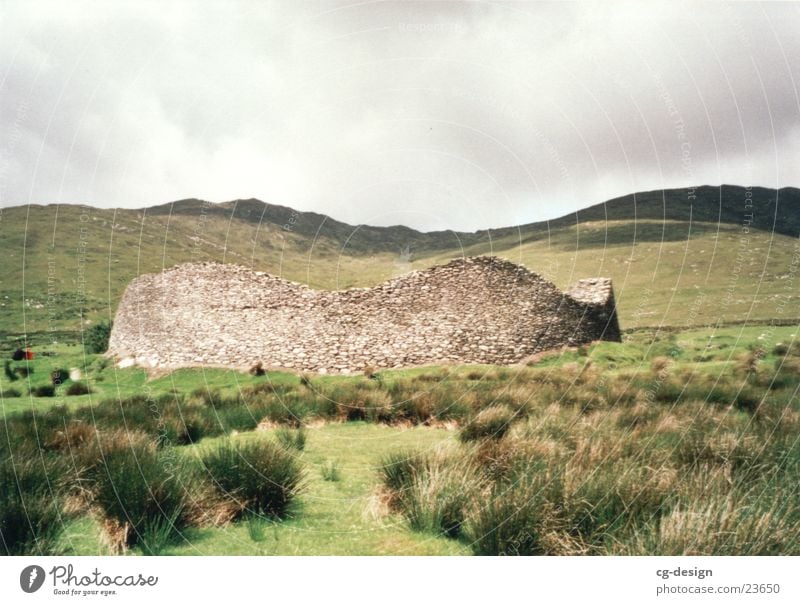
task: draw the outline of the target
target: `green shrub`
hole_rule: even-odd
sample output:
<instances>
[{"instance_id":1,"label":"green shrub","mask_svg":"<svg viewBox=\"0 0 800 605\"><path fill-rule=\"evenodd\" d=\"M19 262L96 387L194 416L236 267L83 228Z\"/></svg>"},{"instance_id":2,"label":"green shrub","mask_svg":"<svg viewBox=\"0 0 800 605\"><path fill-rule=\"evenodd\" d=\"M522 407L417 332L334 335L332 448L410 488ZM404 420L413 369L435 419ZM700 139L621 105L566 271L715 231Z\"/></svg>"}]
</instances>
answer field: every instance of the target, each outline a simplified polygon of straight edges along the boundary
<instances>
[{"instance_id":1,"label":"green shrub","mask_svg":"<svg viewBox=\"0 0 800 605\"><path fill-rule=\"evenodd\" d=\"M55 394L55 387L51 385L42 385L38 386L29 388L29 392L32 396L39 397L53 397Z\"/></svg>"},{"instance_id":2,"label":"green shrub","mask_svg":"<svg viewBox=\"0 0 800 605\"><path fill-rule=\"evenodd\" d=\"M467 442L487 438L500 439L508 432L515 417L515 413L506 405L494 406L484 409L466 423L459 433L459 437L463 442Z\"/></svg>"},{"instance_id":3,"label":"green shrub","mask_svg":"<svg viewBox=\"0 0 800 605\"><path fill-rule=\"evenodd\" d=\"M7 359L4 364L4 373L8 380L12 382L18 380L18 376L15 369L11 366L11 362Z\"/></svg>"},{"instance_id":4,"label":"green shrub","mask_svg":"<svg viewBox=\"0 0 800 605\"><path fill-rule=\"evenodd\" d=\"M65 392L67 396L77 396L84 395L88 394L92 392L90 388L86 383L80 382L74 382L66 388Z\"/></svg>"},{"instance_id":5,"label":"green shrub","mask_svg":"<svg viewBox=\"0 0 800 605\"><path fill-rule=\"evenodd\" d=\"M63 472L52 459L33 457L0 455L4 456L0 463L0 554L11 555L44 555L57 554L57 540L63 526L60 509L60 501L57 485L63 478Z\"/></svg>"},{"instance_id":6,"label":"green shrub","mask_svg":"<svg viewBox=\"0 0 800 605\"><path fill-rule=\"evenodd\" d=\"M271 441L256 441L242 442L226 440L202 457L203 464L215 489L224 497L235 503L239 516L249 513L281 518L287 516L298 494L303 488L303 469L294 454Z\"/></svg>"},{"instance_id":7,"label":"green shrub","mask_svg":"<svg viewBox=\"0 0 800 605\"><path fill-rule=\"evenodd\" d=\"M121 438L121 443L116 447L102 449L102 460L90 474L93 503L101 512L105 531L113 547L120 549L139 545L146 554L158 554L165 543L178 541L189 522L190 495L186 487L191 484L190 470L175 454L173 450L158 450L154 442L140 439L128 440Z\"/></svg>"},{"instance_id":8,"label":"green shrub","mask_svg":"<svg viewBox=\"0 0 800 605\"><path fill-rule=\"evenodd\" d=\"M52 370L50 374L50 379L53 386L56 387L66 382L69 378L69 372L62 368Z\"/></svg>"},{"instance_id":9,"label":"green shrub","mask_svg":"<svg viewBox=\"0 0 800 605\"><path fill-rule=\"evenodd\" d=\"M0 391L0 397L7 398L18 398L23 394L19 390L12 388L2 388Z\"/></svg>"},{"instance_id":10,"label":"green shrub","mask_svg":"<svg viewBox=\"0 0 800 605\"><path fill-rule=\"evenodd\" d=\"M89 354L98 354L103 353L107 350L112 327L112 322L102 322L92 326L83 333L83 341L84 347Z\"/></svg>"}]
</instances>

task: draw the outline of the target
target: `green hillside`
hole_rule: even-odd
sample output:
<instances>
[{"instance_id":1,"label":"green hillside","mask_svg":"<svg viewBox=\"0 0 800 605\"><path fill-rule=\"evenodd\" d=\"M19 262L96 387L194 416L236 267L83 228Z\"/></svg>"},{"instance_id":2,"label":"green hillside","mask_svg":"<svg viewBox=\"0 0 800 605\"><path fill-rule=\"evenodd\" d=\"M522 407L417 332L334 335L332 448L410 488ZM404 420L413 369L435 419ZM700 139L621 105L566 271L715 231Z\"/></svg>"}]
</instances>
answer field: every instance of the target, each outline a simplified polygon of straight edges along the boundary
<instances>
[{"instance_id":1,"label":"green hillside","mask_svg":"<svg viewBox=\"0 0 800 605\"><path fill-rule=\"evenodd\" d=\"M798 288L795 275L800 257L800 189L777 190L724 186L639 193L623 197L550 221L474 233L438 232L424 233L405 227L351 226L324 216L252 200L212 204L198 200L184 200L140 210L102 209L74 205L22 206L3 209L0 219L0 329L6 340L26 333L31 341L79 340L82 325L111 318L124 289L132 278L183 262L209 260L246 265L321 289L373 285L396 275L465 255L492 253L523 264L564 287L583 277L602 275L614 278L622 328L661 325L677 326L797 319Z\"/></svg>"}]
</instances>

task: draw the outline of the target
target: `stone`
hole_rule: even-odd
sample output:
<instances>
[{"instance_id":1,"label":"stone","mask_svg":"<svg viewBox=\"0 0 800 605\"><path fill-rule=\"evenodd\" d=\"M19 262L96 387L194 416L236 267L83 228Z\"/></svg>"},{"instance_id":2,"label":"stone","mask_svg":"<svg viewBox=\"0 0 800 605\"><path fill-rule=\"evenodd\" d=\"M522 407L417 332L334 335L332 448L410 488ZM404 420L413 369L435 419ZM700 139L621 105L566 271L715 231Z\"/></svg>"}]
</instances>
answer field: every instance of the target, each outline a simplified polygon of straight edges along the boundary
<instances>
[{"instance_id":1,"label":"stone","mask_svg":"<svg viewBox=\"0 0 800 605\"><path fill-rule=\"evenodd\" d=\"M171 369L194 366L250 367L260 361L265 368L294 368L321 373L347 373L361 371L368 361L378 368L431 364L443 361L497 364L517 363L538 352L572 344L621 339L611 280L597 277L579 280L567 293L526 268L498 258L482 256L455 260L446 264L400 276L374 288L337 291L315 291L303 285L232 264L188 263L134 279L127 287L114 320L108 354L122 364Z\"/></svg>"}]
</instances>

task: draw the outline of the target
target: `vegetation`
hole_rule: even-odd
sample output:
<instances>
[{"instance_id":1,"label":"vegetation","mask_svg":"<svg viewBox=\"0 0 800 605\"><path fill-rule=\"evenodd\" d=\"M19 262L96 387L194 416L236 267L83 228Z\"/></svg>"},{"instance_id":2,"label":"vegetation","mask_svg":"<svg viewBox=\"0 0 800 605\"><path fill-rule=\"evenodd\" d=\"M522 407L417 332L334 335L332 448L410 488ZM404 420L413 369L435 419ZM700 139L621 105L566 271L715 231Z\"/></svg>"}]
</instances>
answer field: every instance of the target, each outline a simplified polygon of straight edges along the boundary
<instances>
[{"instance_id":1,"label":"vegetation","mask_svg":"<svg viewBox=\"0 0 800 605\"><path fill-rule=\"evenodd\" d=\"M202 459L203 465L208 472L213 485L223 497L234 503L238 517L248 514L278 518L286 517L290 512L290 508L302 488L303 470L296 457L285 449L267 441L256 441L244 443L225 441L204 455Z\"/></svg>"},{"instance_id":2,"label":"vegetation","mask_svg":"<svg viewBox=\"0 0 800 605\"><path fill-rule=\"evenodd\" d=\"M95 464L88 476L91 503L99 510L107 537L114 550L139 545L146 554L159 554L167 544L181 538L182 532L189 524L189 499L188 487L191 483L187 465L170 451L158 451L156 444L145 436L136 437L119 431L113 446L102 451L102 461Z\"/></svg>"},{"instance_id":3,"label":"vegetation","mask_svg":"<svg viewBox=\"0 0 800 605\"><path fill-rule=\"evenodd\" d=\"M84 332L83 337L84 347L88 353L96 354L103 353L107 350L112 327L112 322L101 322L92 326Z\"/></svg>"},{"instance_id":4,"label":"vegetation","mask_svg":"<svg viewBox=\"0 0 800 605\"><path fill-rule=\"evenodd\" d=\"M262 376L223 370L183 370L148 380L140 369L117 369L105 359L65 347L27 362L34 372L24 380L0 382L4 418L0 425L0 460L4 461L2 519L5 550L16 553L64 553L353 554L800 554L800 514L797 503L800 350L792 327L757 326L749 328L673 332L641 331L627 335L625 343L602 343L552 354L527 367L477 366L380 371L381 381L359 375L303 377L275 372ZM58 385L51 397L9 397L10 384L52 388L50 372L62 367L79 367L83 379ZM66 396L73 385L91 385L92 394ZM22 501L32 516L28 526L18 524ZM22 480L18 487L9 466L11 459Z\"/></svg>"},{"instance_id":5,"label":"vegetation","mask_svg":"<svg viewBox=\"0 0 800 605\"><path fill-rule=\"evenodd\" d=\"M59 554L57 538L63 523L61 508L61 485L54 484L63 468L58 468L60 461L50 458L37 459L23 456L13 457L6 452L0 452L0 554L11 555L24 555L37 554L42 555Z\"/></svg>"},{"instance_id":6,"label":"vegetation","mask_svg":"<svg viewBox=\"0 0 800 605\"><path fill-rule=\"evenodd\" d=\"M775 191L753 189L758 201L745 255L741 254L743 187L697 187L690 207L686 189L640 193L597 205L551 221L474 233L437 232L424 234L405 227L353 227L333 220L251 200L213 206L194 199L142 210L109 210L68 205L24 206L4 209L0 233L2 297L0 301L0 334L16 337L25 327L27 344L37 346L57 341L88 345L94 328L111 320L126 285L138 274L156 272L182 262L199 261L234 262L323 289L376 285L403 270L428 267L460 256L491 253L519 262L564 288L582 276L607 275L614 280L623 328L661 325L680 326L761 320L796 321L797 296L781 278L792 263L798 231L798 190L781 189L779 212L775 214ZM79 267L86 280L79 297L74 277ZM62 269L48 281L48 262L54 262ZM276 246L270 229L279 229L285 243ZM106 350L103 342L86 352ZM292 230L282 228L291 219Z\"/></svg>"}]
</instances>

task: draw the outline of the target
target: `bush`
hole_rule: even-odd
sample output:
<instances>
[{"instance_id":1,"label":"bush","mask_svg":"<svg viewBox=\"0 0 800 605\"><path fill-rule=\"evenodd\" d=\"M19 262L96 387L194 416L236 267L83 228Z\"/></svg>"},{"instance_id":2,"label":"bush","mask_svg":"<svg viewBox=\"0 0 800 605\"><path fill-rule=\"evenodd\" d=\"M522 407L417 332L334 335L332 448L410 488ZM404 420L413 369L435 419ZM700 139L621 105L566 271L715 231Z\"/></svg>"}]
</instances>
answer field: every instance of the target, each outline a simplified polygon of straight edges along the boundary
<instances>
[{"instance_id":1,"label":"bush","mask_svg":"<svg viewBox=\"0 0 800 605\"><path fill-rule=\"evenodd\" d=\"M0 396L7 398L18 398L23 394L19 390L12 388L5 388L0 391Z\"/></svg>"},{"instance_id":2,"label":"bush","mask_svg":"<svg viewBox=\"0 0 800 605\"><path fill-rule=\"evenodd\" d=\"M189 470L181 461L176 459L173 450L158 451L153 441L139 439L127 441L114 448L104 448L102 454L103 458L90 475L92 486L93 504L102 512L104 529L113 547L119 549L139 545L146 554L157 554L166 543L174 542L188 524L190 499L186 489L190 482Z\"/></svg>"},{"instance_id":3,"label":"bush","mask_svg":"<svg viewBox=\"0 0 800 605\"><path fill-rule=\"evenodd\" d=\"M507 406L501 405L487 408L483 410L467 422L460 432L459 437L461 441L466 442L487 438L500 439L507 433L516 414Z\"/></svg>"},{"instance_id":4,"label":"bush","mask_svg":"<svg viewBox=\"0 0 800 605\"><path fill-rule=\"evenodd\" d=\"M20 361L24 359L25 359L26 355L25 351L21 349L17 348L13 353L12 356L12 360L15 361Z\"/></svg>"},{"instance_id":5,"label":"bush","mask_svg":"<svg viewBox=\"0 0 800 605\"><path fill-rule=\"evenodd\" d=\"M50 375L51 383L56 387L64 383L69 379L69 372L62 368L51 371Z\"/></svg>"},{"instance_id":6,"label":"bush","mask_svg":"<svg viewBox=\"0 0 800 605\"><path fill-rule=\"evenodd\" d=\"M57 554L57 539L63 524L61 517L59 496L54 484L64 476L48 458L25 458L19 455L13 459L3 454L4 459L0 463L0 554L11 555L44 555Z\"/></svg>"},{"instance_id":7,"label":"bush","mask_svg":"<svg viewBox=\"0 0 800 605\"><path fill-rule=\"evenodd\" d=\"M83 341L84 347L89 354L98 354L103 353L107 350L112 327L112 322L102 322L92 326L83 333Z\"/></svg>"},{"instance_id":8,"label":"bush","mask_svg":"<svg viewBox=\"0 0 800 605\"><path fill-rule=\"evenodd\" d=\"M77 396L84 395L88 394L92 392L88 385L84 383L80 382L76 382L71 384L67 387L65 392L67 396Z\"/></svg>"},{"instance_id":9,"label":"bush","mask_svg":"<svg viewBox=\"0 0 800 605\"><path fill-rule=\"evenodd\" d=\"M266 372L263 367L263 363L259 361L255 364L249 369L249 373L254 376L262 376L266 374Z\"/></svg>"},{"instance_id":10,"label":"bush","mask_svg":"<svg viewBox=\"0 0 800 605\"><path fill-rule=\"evenodd\" d=\"M235 503L238 518L247 513L281 518L288 515L296 497L303 487L303 469L293 454L286 449L270 441L253 441L245 443L238 443L227 440L213 450L204 455L202 459L205 468L215 489L225 498Z\"/></svg>"},{"instance_id":11,"label":"bush","mask_svg":"<svg viewBox=\"0 0 800 605\"><path fill-rule=\"evenodd\" d=\"M39 397L53 397L55 394L55 387L51 385L41 385L39 386L30 388L29 392L32 396Z\"/></svg>"},{"instance_id":12,"label":"bush","mask_svg":"<svg viewBox=\"0 0 800 605\"><path fill-rule=\"evenodd\" d=\"M279 443L286 448L293 449L300 451L304 450L307 438L305 430L302 428L297 429L281 428L276 430L275 435Z\"/></svg>"},{"instance_id":13,"label":"bush","mask_svg":"<svg viewBox=\"0 0 800 605\"><path fill-rule=\"evenodd\" d=\"M7 379L12 382L18 380L18 377L15 369L11 365L10 361L6 360L4 364L4 372Z\"/></svg>"}]
</instances>

